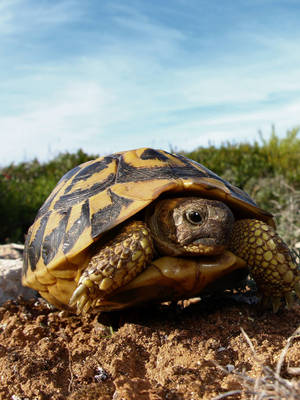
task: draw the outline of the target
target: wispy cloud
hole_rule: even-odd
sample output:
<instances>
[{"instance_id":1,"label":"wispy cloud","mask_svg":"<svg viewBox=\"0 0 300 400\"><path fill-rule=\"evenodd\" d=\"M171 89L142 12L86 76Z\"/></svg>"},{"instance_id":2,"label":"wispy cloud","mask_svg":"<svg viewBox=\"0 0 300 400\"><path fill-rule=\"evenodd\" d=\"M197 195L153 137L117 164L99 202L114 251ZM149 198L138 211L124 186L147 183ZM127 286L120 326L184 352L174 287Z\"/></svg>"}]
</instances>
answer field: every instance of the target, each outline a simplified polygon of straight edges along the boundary
<instances>
[{"instance_id":1,"label":"wispy cloud","mask_svg":"<svg viewBox=\"0 0 300 400\"><path fill-rule=\"evenodd\" d=\"M259 128L268 133L273 122L281 132L300 123L300 30L295 28L292 16L287 30L272 25L272 14L277 22L278 10L265 0L249 10L251 18L256 15L255 31L248 29L249 19L245 13L245 2L239 0L236 9L226 10L224 15L230 23L222 22L219 2L191 2L190 6L178 1L150 6L146 1L136 2L134 6L91 0L85 3L73 0L52 1L12 0L8 4L0 0L0 30L10 38L0 46L7 56L0 59L0 131L5 140L0 151L0 165L35 157L45 159L63 151L74 151L80 147L91 153L106 153L146 145L165 148L174 147L185 149L213 142L254 138ZM262 18L265 13L265 26ZM287 5L285 12L290 13Z\"/></svg>"},{"instance_id":2,"label":"wispy cloud","mask_svg":"<svg viewBox=\"0 0 300 400\"><path fill-rule=\"evenodd\" d=\"M83 15L78 7L78 1L72 0L53 1L23 0L0 0L0 31L2 35L10 35L33 31L38 28L42 30L64 24L79 18Z\"/></svg>"}]
</instances>

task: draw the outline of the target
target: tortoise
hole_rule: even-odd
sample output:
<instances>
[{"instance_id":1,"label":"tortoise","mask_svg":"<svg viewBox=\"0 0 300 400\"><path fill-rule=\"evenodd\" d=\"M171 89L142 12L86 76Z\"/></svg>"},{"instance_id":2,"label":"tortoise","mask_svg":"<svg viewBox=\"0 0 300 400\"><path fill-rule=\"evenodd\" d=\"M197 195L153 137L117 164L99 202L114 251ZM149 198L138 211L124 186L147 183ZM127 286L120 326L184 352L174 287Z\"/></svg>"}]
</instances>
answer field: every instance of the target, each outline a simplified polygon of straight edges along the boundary
<instances>
[{"instance_id":1,"label":"tortoise","mask_svg":"<svg viewBox=\"0 0 300 400\"><path fill-rule=\"evenodd\" d=\"M284 297L289 308L294 303L294 290L300 298L300 274L293 256L288 247L275 231L275 225L272 214L258 207L248 194L218 176L204 166L181 155L147 147L104 156L77 166L63 176L40 209L26 237L22 283L38 291L48 301L57 307L85 313L89 310L110 311L150 301L176 300L195 296L213 287L216 281L221 287L232 282L237 271L250 272L265 302L272 302L275 313L279 308Z\"/></svg>"}]
</instances>

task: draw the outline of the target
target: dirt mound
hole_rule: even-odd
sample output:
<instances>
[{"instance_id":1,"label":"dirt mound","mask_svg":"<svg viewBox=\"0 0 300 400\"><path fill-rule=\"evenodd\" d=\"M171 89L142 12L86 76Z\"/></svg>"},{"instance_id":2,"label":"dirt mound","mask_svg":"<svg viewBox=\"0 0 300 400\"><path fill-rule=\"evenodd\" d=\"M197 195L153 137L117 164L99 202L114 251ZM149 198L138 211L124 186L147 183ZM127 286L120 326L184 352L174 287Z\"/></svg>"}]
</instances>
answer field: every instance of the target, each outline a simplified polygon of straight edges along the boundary
<instances>
[{"instance_id":1,"label":"dirt mound","mask_svg":"<svg viewBox=\"0 0 300 400\"><path fill-rule=\"evenodd\" d=\"M236 304L231 300L214 300L198 302L186 306L163 306L81 317L52 309L42 301L7 302L0 310L0 399L54 399L153 400L163 399L174 400L210 399L227 391L240 390L241 386L234 374L225 374L216 364L223 366L229 371L245 370L249 376L255 377L260 374L261 366L254 358L250 348L241 332L241 327L246 331L252 341L260 361L274 368L286 341L300 324L300 306L296 305L292 311L283 311L278 314L262 313L254 305ZM283 377L297 379L288 374L287 367L299 367L300 349L300 340L294 339L287 353L282 372ZM236 393L228 399L248 398Z\"/></svg>"}]
</instances>

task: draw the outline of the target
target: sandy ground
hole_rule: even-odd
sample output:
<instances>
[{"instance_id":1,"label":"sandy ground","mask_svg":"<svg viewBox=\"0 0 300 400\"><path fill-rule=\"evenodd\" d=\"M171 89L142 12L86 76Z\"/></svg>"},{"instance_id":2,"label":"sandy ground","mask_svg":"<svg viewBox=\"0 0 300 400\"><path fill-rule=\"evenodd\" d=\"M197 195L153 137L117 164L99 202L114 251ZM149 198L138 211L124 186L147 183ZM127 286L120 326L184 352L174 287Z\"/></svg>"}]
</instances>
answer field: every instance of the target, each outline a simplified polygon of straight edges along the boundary
<instances>
[{"instance_id":1,"label":"sandy ground","mask_svg":"<svg viewBox=\"0 0 300 400\"><path fill-rule=\"evenodd\" d=\"M252 377L258 377L261 371L261 362L274 368L289 337L300 326L300 306L296 305L291 311L283 310L275 315L270 312L262 312L257 305L249 305L239 299L211 298L203 301L182 303L175 305L162 305L111 313L81 317L51 308L45 302L36 300L28 301L9 302L0 308L0 399L50 399L157 400L161 399L176 400L211 399L228 391L240 391L241 385L234 373L226 373L215 365L219 364L229 371L243 371ZM291 344L282 367L281 375L295 385L299 384L300 376L289 374L289 367L300 367L300 338L296 338ZM256 352L256 360L240 328L245 330L252 342ZM235 393L226 399L250 399L249 395Z\"/></svg>"}]
</instances>

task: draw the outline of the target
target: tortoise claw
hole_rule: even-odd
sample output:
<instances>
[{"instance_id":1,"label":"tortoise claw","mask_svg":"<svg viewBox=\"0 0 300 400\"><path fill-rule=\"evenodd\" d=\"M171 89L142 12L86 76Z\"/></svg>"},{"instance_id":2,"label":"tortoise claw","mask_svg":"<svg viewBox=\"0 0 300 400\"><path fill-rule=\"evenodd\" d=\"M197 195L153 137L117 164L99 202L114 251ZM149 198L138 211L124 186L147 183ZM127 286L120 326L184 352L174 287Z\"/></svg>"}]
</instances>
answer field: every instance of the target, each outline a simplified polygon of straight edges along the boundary
<instances>
[{"instance_id":1,"label":"tortoise claw","mask_svg":"<svg viewBox=\"0 0 300 400\"><path fill-rule=\"evenodd\" d=\"M75 290L72 295L69 301L69 306L71 307L76 306L77 311L78 315L83 309L85 307L89 300L88 291L88 289L82 282Z\"/></svg>"},{"instance_id":2,"label":"tortoise claw","mask_svg":"<svg viewBox=\"0 0 300 400\"><path fill-rule=\"evenodd\" d=\"M275 296L271 298L271 300L273 308L273 312L276 313L277 313L280 307L281 303L281 298L279 297Z\"/></svg>"},{"instance_id":3,"label":"tortoise claw","mask_svg":"<svg viewBox=\"0 0 300 400\"><path fill-rule=\"evenodd\" d=\"M270 302L272 303L273 313L277 313L279 309L282 304L281 300L281 296L273 296L271 297L267 296L263 296L261 299L261 305L263 309L269 308ZM287 309L290 310L293 306L295 302L295 298L293 292L286 292L284 295L285 300Z\"/></svg>"},{"instance_id":4,"label":"tortoise claw","mask_svg":"<svg viewBox=\"0 0 300 400\"><path fill-rule=\"evenodd\" d=\"M292 292L288 292L284 294L285 299L287 308L289 311L293 306L294 305L295 299Z\"/></svg>"},{"instance_id":5,"label":"tortoise claw","mask_svg":"<svg viewBox=\"0 0 300 400\"><path fill-rule=\"evenodd\" d=\"M88 299L84 306L82 307L81 312L77 307L77 312L79 315L80 311L82 314L87 314L87 313L91 307L92 305L90 300Z\"/></svg>"},{"instance_id":6,"label":"tortoise claw","mask_svg":"<svg viewBox=\"0 0 300 400\"><path fill-rule=\"evenodd\" d=\"M84 308L88 302L88 296L85 292L84 295L83 293L79 299L76 304L77 306L77 312L79 315Z\"/></svg>"}]
</instances>

